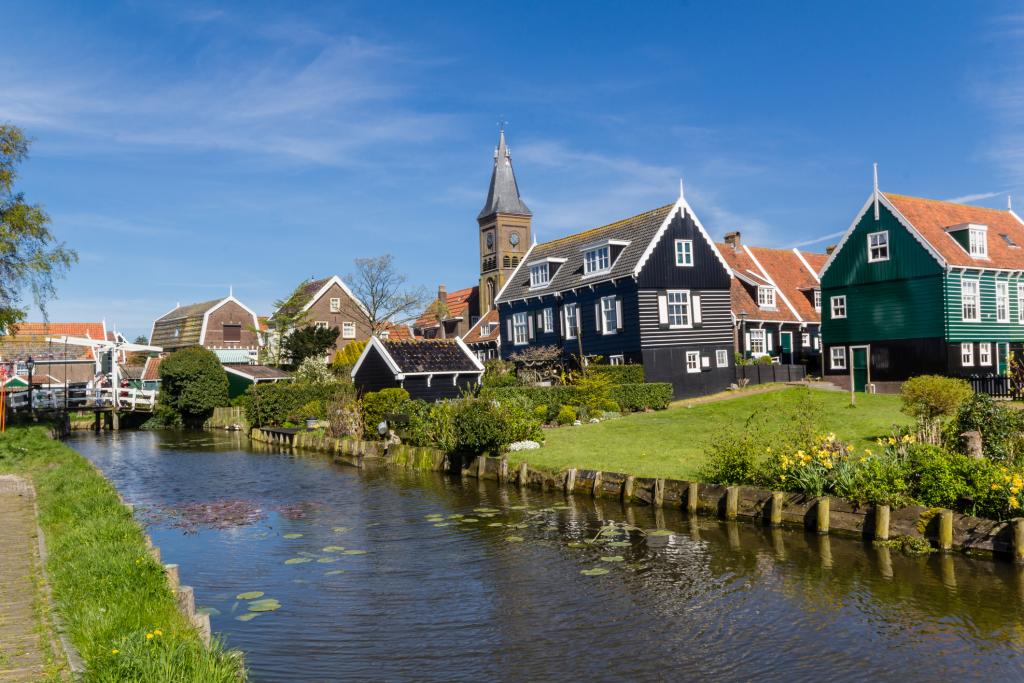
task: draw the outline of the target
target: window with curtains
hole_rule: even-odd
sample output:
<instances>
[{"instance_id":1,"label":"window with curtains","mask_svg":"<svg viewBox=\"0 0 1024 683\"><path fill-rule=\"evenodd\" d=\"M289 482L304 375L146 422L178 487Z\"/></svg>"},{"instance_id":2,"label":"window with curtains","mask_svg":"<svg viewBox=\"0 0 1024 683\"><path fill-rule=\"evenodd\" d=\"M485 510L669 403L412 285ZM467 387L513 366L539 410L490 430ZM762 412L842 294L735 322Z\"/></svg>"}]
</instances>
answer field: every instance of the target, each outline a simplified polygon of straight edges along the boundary
<instances>
[{"instance_id":1,"label":"window with curtains","mask_svg":"<svg viewBox=\"0 0 1024 683\"><path fill-rule=\"evenodd\" d=\"M524 345L528 343L529 329L528 312L520 312L513 315L513 345Z\"/></svg>"},{"instance_id":2,"label":"window with curtains","mask_svg":"<svg viewBox=\"0 0 1024 683\"><path fill-rule=\"evenodd\" d=\"M832 369L846 369L846 351L845 347L840 347L831 347L831 365Z\"/></svg>"},{"instance_id":3,"label":"window with curtains","mask_svg":"<svg viewBox=\"0 0 1024 683\"><path fill-rule=\"evenodd\" d=\"M612 334L616 332L618 327L616 296L606 296L601 299L602 334Z\"/></svg>"},{"instance_id":4,"label":"window with curtains","mask_svg":"<svg viewBox=\"0 0 1024 683\"><path fill-rule=\"evenodd\" d=\"M554 331L553 314L553 310L550 306L543 310L542 322L543 324L543 331L546 333L550 333Z\"/></svg>"},{"instance_id":5,"label":"window with curtains","mask_svg":"<svg viewBox=\"0 0 1024 683\"><path fill-rule=\"evenodd\" d=\"M868 257L869 262L889 261L889 250L888 231L881 231L868 234Z\"/></svg>"},{"instance_id":6,"label":"window with curtains","mask_svg":"<svg viewBox=\"0 0 1024 683\"><path fill-rule=\"evenodd\" d=\"M961 343L961 357L962 365L965 367L973 366L974 364L973 343Z\"/></svg>"},{"instance_id":7,"label":"window with curtains","mask_svg":"<svg viewBox=\"0 0 1024 683\"><path fill-rule=\"evenodd\" d=\"M603 272L610 269L610 246L603 246L585 251L584 262L584 275L588 275Z\"/></svg>"},{"instance_id":8,"label":"window with curtains","mask_svg":"<svg viewBox=\"0 0 1024 683\"><path fill-rule=\"evenodd\" d=\"M579 326L578 321L578 305L574 302L572 303L566 303L563 308L565 328L564 330L566 339L576 339L577 335L577 330Z\"/></svg>"}]
</instances>

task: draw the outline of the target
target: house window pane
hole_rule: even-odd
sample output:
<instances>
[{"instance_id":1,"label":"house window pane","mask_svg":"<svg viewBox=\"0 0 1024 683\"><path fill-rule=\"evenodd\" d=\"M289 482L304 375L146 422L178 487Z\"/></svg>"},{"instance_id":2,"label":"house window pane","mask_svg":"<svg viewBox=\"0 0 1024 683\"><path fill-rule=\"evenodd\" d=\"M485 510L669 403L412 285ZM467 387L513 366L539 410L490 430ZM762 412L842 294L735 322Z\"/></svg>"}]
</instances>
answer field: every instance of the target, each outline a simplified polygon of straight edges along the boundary
<instances>
[{"instance_id":1,"label":"house window pane","mask_svg":"<svg viewBox=\"0 0 1024 683\"><path fill-rule=\"evenodd\" d=\"M979 284L977 280L962 280L961 285L962 309L962 319L966 321L979 321L979 299L978 295L979 289Z\"/></svg>"},{"instance_id":2,"label":"house window pane","mask_svg":"<svg viewBox=\"0 0 1024 683\"><path fill-rule=\"evenodd\" d=\"M693 245L692 240L675 240L675 257L677 266L693 266Z\"/></svg>"},{"instance_id":3,"label":"house window pane","mask_svg":"<svg viewBox=\"0 0 1024 683\"><path fill-rule=\"evenodd\" d=\"M726 350L720 349L716 351L716 363L717 367L722 368L728 367L728 351Z\"/></svg>"},{"instance_id":4,"label":"house window pane","mask_svg":"<svg viewBox=\"0 0 1024 683\"><path fill-rule=\"evenodd\" d=\"M754 329L749 331L750 341L750 349L751 354L757 356L764 355L766 352L766 334L764 329Z\"/></svg>"},{"instance_id":5,"label":"house window pane","mask_svg":"<svg viewBox=\"0 0 1024 683\"><path fill-rule=\"evenodd\" d=\"M758 303L761 308L772 308L776 307L775 288L771 287L758 286Z\"/></svg>"},{"instance_id":6,"label":"house window pane","mask_svg":"<svg viewBox=\"0 0 1024 683\"><path fill-rule=\"evenodd\" d=\"M888 231L882 231L868 234L868 250L869 262L885 261L889 259Z\"/></svg>"},{"instance_id":7,"label":"house window pane","mask_svg":"<svg viewBox=\"0 0 1024 683\"><path fill-rule=\"evenodd\" d=\"M343 322L342 334L343 339L354 339L356 336L356 323L349 321Z\"/></svg>"},{"instance_id":8,"label":"house window pane","mask_svg":"<svg viewBox=\"0 0 1024 683\"><path fill-rule=\"evenodd\" d=\"M684 327L689 326L690 322L689 307L689 291L670 291L666 293L667 302L668 322L670 327Z\"/></svg>"},{"instance_id":9,"label":"house window pane","mask_svg":"<svg viewBox=\"0 0 1024 683\"><path fill-rule=\"evenodd\" d=\"M822 301L820 288L813 291L813 302L814 308L817 312L821 312L821 301Z\"/></svg>"},{"instance_id":10,"label":"house window pane","mask_svg":"<svg viewBox=\"0 0 1024 683\"><path fill-rule=\"evenodd\" d=\"M517 345L523 345L527 343L528 339L528 313L524 312L520 312L513 315L513 343Z\"/></svg>"},{"instance_id":11,"label":"house window pane","mask_svg":"<svg viewBox=\"0 0 1024 683\"><path fill-rule=\"evenodd\" d=\"M329 325L327 321L316 321L314 324L315 328L320 329L328 329Z\"/></svg>"},{"instance_id":12,"label":"house window pane","mask_svg":"<svg viewBox=\"0 0 1024 683\"><path fill-rule=\"evenodd\" d=\"M846 369L846 351L845 347L831 347L831 365L832 369Z\"/></svg>"},{"instance_id":13,"label":"house window pane","mask_svg":"<svg viewBox=\"0 0 1024 683\"><path fill-rule=\"evenodd\" d=\"M978 357L979 365L984 366L992 366L991 353L991 343L979 343L978 348Z\"/></svg>"},{"instance_id":14,"label":"house window pane","mask_svg":"<svg viewBox=\"0 0 1024 683\"><path fill-rule=\"evenodd\" d=\"M840 295L831 297L831 316L833 319L846 318L846 295Z\"/></svg>"},{"instance_id":15,"label":"house window pane","mask_svg":"<svg viewBox=\"0 0 1024 683\"><path fill-rule=\"evenodd\" d=\"M585 253L584 272L585 275L604 271L610 269L610 247L605 246L590 250Z\"/></svg>"},{"instance_id":16,"label":"house window pane","mask_svg":"<svg viewBox=\"0 0 1024 683\"><path fill-rule=\"evenodd\" d=\"M969 229L969 251L972 256L984 258L987 257L987 231L979 229Z\"/></svg>"},{"instance_id":17,"label":"house window pane","mask_svg":"<svg viewBox=\"0 0 1024 683\"><path fill-rule=\"evenodd\" d=\"M223 342L241 342L241 331L242 327L241 324L233 324L225 323L222 328L223 334Z\"/></svg>"},{"instance_id":18,"label":"house window pane","mask_svg":"<svg viewBox=\"0 0 1024 683\"><path fill-rule=\"evenodd\" d=\"M996 282L996 312L997 322L1004 323L1009 323L1009 282Z\"/></svg>"},{"instance_id":19,"label":"house window pane","mask_svg":"<svg viewBox=\"0 0 1024 683\"><path fill-rule=\"evenodd\" d=\"M577 303L568 303L564 305L565 323L566 327L565 332L565 337L568 339L575 339L577 335L578 324Z\"/></svg>"},{"instance_id":20,"label":"house window pane","mask_svg":"<svg viewBox=\"0 0 1024 683\"><path fill-rule=\"evenodd\" d=\"M329 304L330 308L330 312L334 313L338 313L341 309L340 302L340 298L331 298Z\"/></svg>"},{"instance_id":21,"label":"house window pane","mask_svg":"<svg viewBox=\"0 0 1024 683\"><path fill-rule=\"evenodd\" d=\"M973 354L973 343L961 343L961 355L962 365L966 367L974 365Z\"/></svg>"},{"instance_id":22,"label":"house window pane","mask_svg":"<svg viewBox=\"0 0 1024 683\"><path fill-rule=\"evenodd\" d=\"M531 287L540 287L545 285L549 282L550 276L550 271L548 263L536 264L538 265L531 266L530 271Z\"/></svg>"},{"instance_id":23,"label":"house window pane","mask_svg":"<svg viewBox=\"0 0 1024 683\"><path fill-rule=\"evenodd\" d=\"M688 373L696 373L700 371L700 353L697 351L686 351L686 368Z\"/></svg>"},{"instance_id":24,"label":"house window pane","mask_svg":"<svg viewBox=\"0 0 1024 683\"><path fill-rule=\"evenodd\" d=\"M547 333L553 332L553 309L549 307L544 309L543 310L543 331Z\"/></svg>"},{"instance_id":25,"label":"house window pane","mask_svg":"<svg viewBox=\"0 0 1024 683\"><path fill-rule=\"evenodd\" d=\"M611 355L609 358L609 364L616 366L624 364L624 356L620 354L618 355Z\"/></svg>"},{"instance_id":26,"label":"house window pane","mask_svg":"<svg viewBox=\"0 0 1024 683\"><path fill-rule=\"evenodd\" d=\"M618 324L616 306L616 297L611 296L601 298L602 326L602 331L606 334L617 331Z\"/></svg>"}]
</instances>

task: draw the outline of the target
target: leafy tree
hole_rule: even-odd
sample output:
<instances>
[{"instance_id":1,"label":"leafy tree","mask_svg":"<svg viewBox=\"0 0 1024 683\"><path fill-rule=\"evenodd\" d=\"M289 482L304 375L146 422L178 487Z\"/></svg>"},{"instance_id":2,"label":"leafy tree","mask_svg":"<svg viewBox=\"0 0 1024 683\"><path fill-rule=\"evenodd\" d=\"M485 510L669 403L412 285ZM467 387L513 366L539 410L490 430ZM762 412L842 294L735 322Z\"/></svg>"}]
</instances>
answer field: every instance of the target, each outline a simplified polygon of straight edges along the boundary
<instances>
[{"instance_id":1,"label":"leafy tree","mask_svg":"<svg viewBox=\"0 0 1024 683\"><path fill-rule=\"evenodd\" d=\"M291 365L297 367L307 358L324 356L335 344L340 332L339 328L324 328L311 325L295 329L286 335L282 344L283 356L287 357Z\"/></svg>"},{"instance_id":2,"label":"leafy tree","mask_svg":"<svg viewBox=\"0 0 1024 683\"><path fill-rule=\"evenodd\" d=\"M973 390L965 380L934 375L922 375L906 380L901 389L902 411L915 418L918 423L919 438L929 443L937 443L939 436L939 426L943 418L956 414L962 404L973 395Z\"/></svg>"},{"instance_id":3,"label":"leafy tree","mask_svg":"<svg viewBox=\"0 0 1024 683\"><path fill-rule=\"evenodd\" d=\"M305 290L312 280L308 279L301 283L285 298L274 302L275 312L267 321L267 330L255 330L262 340L261 362L277 366L281 365L285 356L283 342L291 332L303 326L309 313L303 309L309 297Z\"/></svg>"},{"instance_id":4,"label":"leafy tree","mask_svg":"<svg viewBox=\"0 0 1024 683\"><path fill-rule=\"evenodd\" d=\"M50 218L41 205L26 203L23 193L15 193L13 189L17 166L27 157L29 142L20 129L9 125L0 125L0 330L12 328L25 318L26 312L21 305L22 295L26 289L31 291L35 303L46 317L45 305L55 294L54 280L63 275L71 265L77 261L77 254L62 243L57 243L49 229Z\"/></svg>"},{"instance_id":5,"label":"leafy tree","mask_svg":"<svg viewBox=\"0 0 1024 683\"><path fill-rule=\"evenodd\" d=\"M406 285L406 277L395 268L393 256L389 255L355 259L356 272L346 277L356 298L363 303L363 314L375 336L388 329L392 324L403 324L415 319L428 297L425 288L411 288Z\"/></svg>"},{"instance_id":6,"label":"leafy tree","mask_svg":"<svg viewBox=\"0 0 1024 683\"><path fill-rule=\"evenodd\" d=\"M182 424L190 428L199 428L212 413L214 408L228 404L228 378L220 362L214 353L202 347L189 347L170 353L159 365L161 384L160 403L179 417Z\"/></svg>"},{"instance_id":7,"label":"leafy tree","mask_svg":"<svg viewBox=\"0 0 1024 683\"><path fill-rule=\"evenodd\" d=\"M365 349L367 342L363 341L352 341L346 345L343 349L337 352L332 362L337 366L351 366L355 364Z\"/></svg>"},{"instance_id":8,"label":"leafy tree","mask_svg":"<svg viewBox=\"0 0 1024 683\"><path fill-rule=\"evenodd\" d=\"M134 340L134 344L147 345L149 344L148 337L144 335L138 335Z\"/></svg>"},{"instance_id":9,"label":"leafy tree","mask_svg":"<svg viewBox=\"0 0 1024 683\"><path fill-rule=\"evenodd\" d=\"M295 377L296 381L302 381L312 383L325 383L334 381L334 376L323 358L316 356L311 356L303 360L296 370Z\"/></svg>"}]
</instances>

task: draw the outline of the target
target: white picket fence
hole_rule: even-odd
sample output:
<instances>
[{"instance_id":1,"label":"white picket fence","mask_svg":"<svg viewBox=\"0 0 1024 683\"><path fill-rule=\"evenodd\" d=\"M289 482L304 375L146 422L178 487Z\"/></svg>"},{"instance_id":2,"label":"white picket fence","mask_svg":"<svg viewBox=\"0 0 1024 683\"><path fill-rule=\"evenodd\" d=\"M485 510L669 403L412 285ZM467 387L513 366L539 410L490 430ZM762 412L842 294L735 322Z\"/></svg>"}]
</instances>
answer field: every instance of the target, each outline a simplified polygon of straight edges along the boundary
<instances>
[{"instance_id":1,"label":"white picket fence","mask_svg":"<svg viewBox=\"0 0 1024 683\"><path fill-rule=\"evenodd\" d=\"M119 410L137 412L152 412L155 406L157 390L150 390L130 388L69 389L65 400L65 388L32 390L32 404L36 411L63 410L66 406L70 410L111 409L115 407ZM16 412L29 410L29 392L25 390L6 394L6 403L9 410Z\"/></svg>"}]
</instances>

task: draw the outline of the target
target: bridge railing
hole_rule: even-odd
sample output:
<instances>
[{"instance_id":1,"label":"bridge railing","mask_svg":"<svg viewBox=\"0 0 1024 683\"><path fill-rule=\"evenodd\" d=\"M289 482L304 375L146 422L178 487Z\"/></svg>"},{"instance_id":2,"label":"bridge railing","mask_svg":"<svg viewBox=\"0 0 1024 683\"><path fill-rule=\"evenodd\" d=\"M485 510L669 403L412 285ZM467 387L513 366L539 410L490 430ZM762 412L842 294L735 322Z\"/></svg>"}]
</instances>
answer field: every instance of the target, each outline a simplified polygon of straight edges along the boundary
<instances>
[{"instance_id":1,"label":"bridge railing","mask_svg":"<svg viewBox=\"0 0 1024 683\"><path fill-rule=\"evenodd\" d=\"M131 388L102 388L98 389L72 388L66 390L62 388L41 388L32 390L32 404L36 411L61 410L66 407L71 410L110 409L116 406L118 410L124 410L136 412L152 412L155 406L157 391ZM7 408L14 412L29 411L29 390L7 393Z\"/></svg>"}]
</instances>

